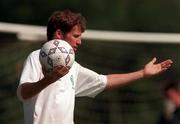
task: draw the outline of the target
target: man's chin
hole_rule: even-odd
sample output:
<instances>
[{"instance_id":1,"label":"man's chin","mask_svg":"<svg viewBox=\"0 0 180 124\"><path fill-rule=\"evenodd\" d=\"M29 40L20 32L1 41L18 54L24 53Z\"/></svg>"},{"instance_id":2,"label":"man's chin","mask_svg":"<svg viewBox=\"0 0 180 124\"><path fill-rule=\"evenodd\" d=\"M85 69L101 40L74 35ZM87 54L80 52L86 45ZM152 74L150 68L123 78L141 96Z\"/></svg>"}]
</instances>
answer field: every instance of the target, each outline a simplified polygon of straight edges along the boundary
<instances>
[{"instance_id":1,"label":"man's chin","mask_svg":"<svg viewBox=\"0 0 180 124\"><path fill-rule=\"evenodd\" d=\"M77 50L77 48L73 48L74 52L78 51Z\"/></svg>"}]
</instances>

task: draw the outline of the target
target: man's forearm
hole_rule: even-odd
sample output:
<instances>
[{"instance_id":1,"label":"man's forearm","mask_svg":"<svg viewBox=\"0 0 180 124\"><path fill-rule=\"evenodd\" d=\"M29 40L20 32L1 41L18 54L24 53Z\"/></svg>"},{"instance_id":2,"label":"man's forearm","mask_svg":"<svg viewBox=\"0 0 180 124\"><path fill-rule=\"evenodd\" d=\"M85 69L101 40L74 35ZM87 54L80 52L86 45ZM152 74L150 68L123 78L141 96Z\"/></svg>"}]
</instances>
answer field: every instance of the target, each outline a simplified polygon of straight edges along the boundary
<instances>
[{"instance_id":1,"label":"man's forearm","mask_svg":"<svg viewBox=\"0 0 180 124\"><path fill-rule=\"evenodd\" d=\"M38 94L39 93L50 84L53 82L49 81L51 80L47 78L43 78L43 79L37 82L32 83L28 82L21 85L21 92L20 90L22 98L25 100L30 98Z\"/></svg>"},{"instance_id":2,"label":"man's forearm","mask_svg":"<svg viewBox=\"0 0 180 124\"><path fill-rule=\"evenodd\" d=\"M144 77L144 73L143 70L139 70L141 71L131 72L133 73L121 74L113 74L107 75L107 83L108 81L106 89L111 89L120 87L128 84L136 80L140 79Z\"/></svg>"}]
</instances>

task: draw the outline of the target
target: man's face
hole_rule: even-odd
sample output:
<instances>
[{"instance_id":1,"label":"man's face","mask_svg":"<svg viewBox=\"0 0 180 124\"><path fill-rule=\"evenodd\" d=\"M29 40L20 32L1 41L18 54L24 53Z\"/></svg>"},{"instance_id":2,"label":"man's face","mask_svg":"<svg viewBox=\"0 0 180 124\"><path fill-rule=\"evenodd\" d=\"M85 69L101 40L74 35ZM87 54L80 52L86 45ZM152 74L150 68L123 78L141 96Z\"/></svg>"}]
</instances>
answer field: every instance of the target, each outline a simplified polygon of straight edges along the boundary
<instances>
[{"instance_id":1,"label":"man's face","mask_svg":"<svg viewBox=\"0 0 180 124\"><path fill-rule=\"evenodd\" d=\"M72 30L64 35L64 40L66 41L73 47L74 51L77 51L78 46L81 45L81 36L82 34L80 26L77 25L73 27Z\"/></svg>"}]
</instances>

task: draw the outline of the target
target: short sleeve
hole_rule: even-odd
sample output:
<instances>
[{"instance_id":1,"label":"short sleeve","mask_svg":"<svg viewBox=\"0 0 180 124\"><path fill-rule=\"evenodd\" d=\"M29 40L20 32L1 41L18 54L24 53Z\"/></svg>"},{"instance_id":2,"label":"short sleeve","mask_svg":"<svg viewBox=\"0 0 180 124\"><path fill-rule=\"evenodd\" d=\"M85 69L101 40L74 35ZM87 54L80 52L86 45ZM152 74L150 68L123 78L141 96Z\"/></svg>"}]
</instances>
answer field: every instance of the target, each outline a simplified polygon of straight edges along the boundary
<instances>
[{"instance_id":1,"label":"short sleeve","mask_svg":"<svg viewBox=\"0 0 180 124\"><path fill-rule=\"evenodd\" d=\"M85 96L94 97L99 93L103 91L106 86L107 82L107 78L106 75L102 75L95 72L84 67L80 66L79 69L79 71L77 81L75 92L77 98L78 97Z\"/></svg>"},{"instance_id":2,"label":"short sleeve","mask_svg":"<svg viewBox=\"0 0 180 124\"><path fill-rule=\"evenodd\" d=\"M20 94L21 88L21 84L26 83L26 82L31 83L36 82L41 79L43 75L42 72L41 66L39 60L39 52L37 51L35 51L31 53L27 58L23 66L23 69L21 74L20 81L19 85L17 89L17 94L18 98L22 100L21 93Z\"/></svg>"}]
</instances>

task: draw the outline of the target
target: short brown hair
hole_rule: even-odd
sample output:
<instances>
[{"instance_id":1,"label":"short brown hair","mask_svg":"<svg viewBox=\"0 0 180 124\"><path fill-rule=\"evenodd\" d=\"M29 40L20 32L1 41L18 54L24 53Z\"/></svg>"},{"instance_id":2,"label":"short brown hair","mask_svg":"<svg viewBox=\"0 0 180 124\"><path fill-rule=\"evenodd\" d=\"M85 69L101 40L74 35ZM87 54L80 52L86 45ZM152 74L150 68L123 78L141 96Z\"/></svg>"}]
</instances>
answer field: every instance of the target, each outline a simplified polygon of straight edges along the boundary
<instances>
[{"instance_id":1,"label":"short brown hair","mask_svg":"<svg viewBox=\"0 0 180 124\"><path fill-rule=\"evenodd\" d=\"M75 13L69 10L62 10L64 11L57 10L59 11L55 11L50 17L48 21L47 28L47 38L48 40L52 40L54 32L58 29L60 29L65 35L68 32L70 32L72 28L76 25L79 25L81 27L81 31L84 32L86 28L86 19L79 13Z\"/></svg>"}]
</instances>

